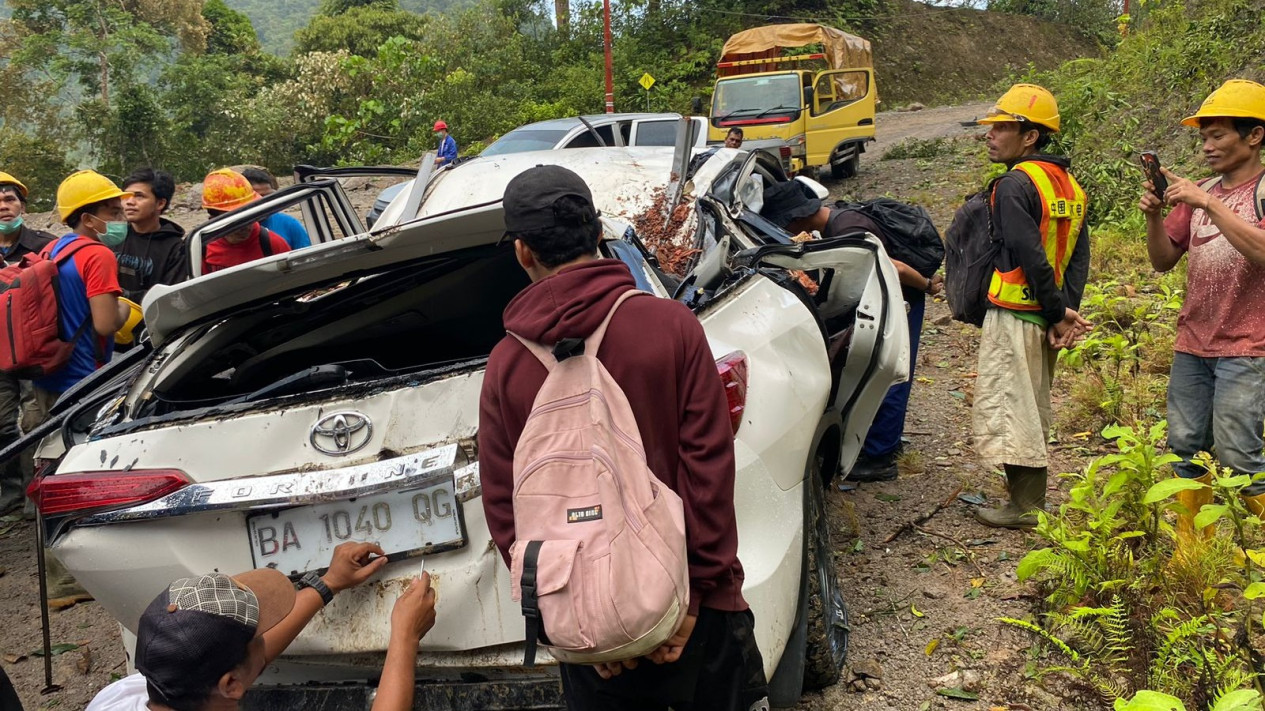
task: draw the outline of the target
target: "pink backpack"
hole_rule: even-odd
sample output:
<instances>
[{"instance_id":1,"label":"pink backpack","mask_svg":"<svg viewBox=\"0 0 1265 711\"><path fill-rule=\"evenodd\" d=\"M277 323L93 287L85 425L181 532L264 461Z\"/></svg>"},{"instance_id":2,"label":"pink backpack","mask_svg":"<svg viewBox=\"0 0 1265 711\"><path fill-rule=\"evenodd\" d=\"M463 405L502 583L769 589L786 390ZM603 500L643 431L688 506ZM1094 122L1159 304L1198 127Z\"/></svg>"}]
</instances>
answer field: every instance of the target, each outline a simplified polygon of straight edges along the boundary
<instances>
[{"instance_id":1,"label":"pink backpack","mask_svg":"<svg viewBox=\"0 0 1265 711\"><path fill-rule=\"evenodd\" d=\"M651 653L674 634L688 610L689 585L683 505L678 495L658 480L648 466L635 417L622 390L596 356L612 316L625 300L645 292L631 290L621 295L596 331L585 340L567 339L552 350L512 333L550 372L537 395L515 451L513 500L516 540L511 549L512 599L520 601L527 625L526 665L533 665L538 642L561 662L583 664L627 660Z\"/></svg>"}]
</instances>

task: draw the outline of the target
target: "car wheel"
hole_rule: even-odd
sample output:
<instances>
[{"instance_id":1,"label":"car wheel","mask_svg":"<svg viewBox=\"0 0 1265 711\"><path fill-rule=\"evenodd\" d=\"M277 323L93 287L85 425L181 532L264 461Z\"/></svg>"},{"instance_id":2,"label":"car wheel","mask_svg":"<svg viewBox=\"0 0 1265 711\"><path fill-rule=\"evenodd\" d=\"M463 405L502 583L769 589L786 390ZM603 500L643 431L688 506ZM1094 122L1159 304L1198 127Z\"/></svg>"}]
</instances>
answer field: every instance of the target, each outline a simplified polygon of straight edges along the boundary
<instances>
[{"instance_id":1,"label":"car wheel","mask_svg":"<svg viewBox=\"0 0 1265 711\"><path fill-rule=\"evenodd\" d=\"M831 173L833 178L840 180L854 177L859 173L860 154L858 150L848 160L841 163L831 163Z\"/></svg>"},{"instance_id":2,"label":"car wheel","mask_svg":"<svg viewBox=\"0 0 1265 711\"><path fill-rule=\"evenodd\" d=\"M810 487L807 493L806 515L807 555L805 572L808 576L806 657L804 667L804 686L806 690L818 689L838 683L846 659L850 630L846 605L837 579L825 500L825 481L821 473L822 459L818 458L813 474L805 484Z\"/></svg>"}]
</instances>

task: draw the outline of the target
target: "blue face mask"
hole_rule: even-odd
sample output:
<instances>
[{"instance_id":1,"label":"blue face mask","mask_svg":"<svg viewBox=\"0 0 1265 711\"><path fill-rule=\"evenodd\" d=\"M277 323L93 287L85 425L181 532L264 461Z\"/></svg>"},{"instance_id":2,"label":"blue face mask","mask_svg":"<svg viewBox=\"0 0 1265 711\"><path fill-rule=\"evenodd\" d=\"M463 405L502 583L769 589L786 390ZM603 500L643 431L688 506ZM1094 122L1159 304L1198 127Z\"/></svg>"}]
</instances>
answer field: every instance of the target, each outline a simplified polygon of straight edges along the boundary
<instances>
[{"instance_id":1,"label":"blue face mask","mask_svg":"<svg viewBox=\"0 0 1265 711\"><path fill-rule=\"evenodd\" d=\"M8 235L17 232L22 226L24 221L23 217L20 216L15 219L10 221L0 221L0 234Z\"/></svg>"}]
</instances>

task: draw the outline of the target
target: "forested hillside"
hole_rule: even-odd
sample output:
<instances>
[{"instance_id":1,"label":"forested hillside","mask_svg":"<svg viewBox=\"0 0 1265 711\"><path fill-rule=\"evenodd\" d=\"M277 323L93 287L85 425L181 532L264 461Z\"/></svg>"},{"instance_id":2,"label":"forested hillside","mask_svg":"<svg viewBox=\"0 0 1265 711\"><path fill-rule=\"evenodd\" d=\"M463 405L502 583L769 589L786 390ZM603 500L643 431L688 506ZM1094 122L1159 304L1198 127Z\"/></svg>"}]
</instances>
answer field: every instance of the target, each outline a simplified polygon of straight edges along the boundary
<instances>
[{"instance_id":1,"label":"forested hillside","mask_svg":"<svg viewBox=\"0 0 1265 711\"><path fill-rule=\"evenodd\" d=\"M294 48L294 34L305 26L320 10L322 0L226 0L229 6L247 16L255 28L264 51L281 55L287 54ZM473 0L400 0L400 9L420 14L430 11L440 12L471 5Z\"/></svg>"}]
</instances>

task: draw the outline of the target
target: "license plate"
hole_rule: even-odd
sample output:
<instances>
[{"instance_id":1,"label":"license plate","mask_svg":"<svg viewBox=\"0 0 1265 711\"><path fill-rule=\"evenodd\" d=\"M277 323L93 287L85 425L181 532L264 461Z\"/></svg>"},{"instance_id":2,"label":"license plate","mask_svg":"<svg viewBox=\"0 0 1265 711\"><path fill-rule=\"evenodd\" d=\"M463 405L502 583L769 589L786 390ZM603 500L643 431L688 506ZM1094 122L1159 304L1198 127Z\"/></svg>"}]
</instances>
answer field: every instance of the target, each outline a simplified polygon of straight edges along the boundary
<instances>
[{"instance_id":1,"label":"license plate","mask_svg":"<svg viewBox=\"0 0 1265 711\"><path fill-rule=\"evenodd\" d=\"M247 521L252 553L256 567L271 567L291 576L327 568L334 548L345 542L377 542L393 561L426 553L459 548L465 545L460 506L455 497L453 480L449 478L439 480L425 487L360 497L356 499L306 506L251 516Z\"/></svg>"}]
</instances>

